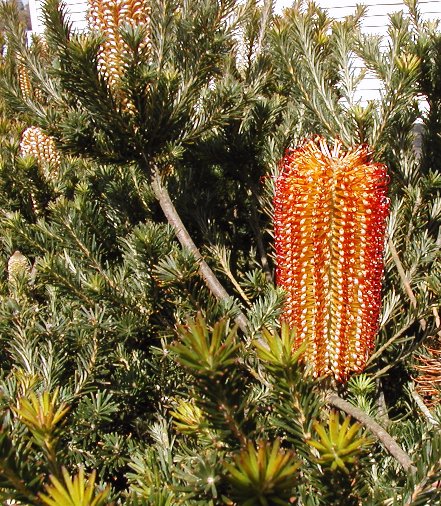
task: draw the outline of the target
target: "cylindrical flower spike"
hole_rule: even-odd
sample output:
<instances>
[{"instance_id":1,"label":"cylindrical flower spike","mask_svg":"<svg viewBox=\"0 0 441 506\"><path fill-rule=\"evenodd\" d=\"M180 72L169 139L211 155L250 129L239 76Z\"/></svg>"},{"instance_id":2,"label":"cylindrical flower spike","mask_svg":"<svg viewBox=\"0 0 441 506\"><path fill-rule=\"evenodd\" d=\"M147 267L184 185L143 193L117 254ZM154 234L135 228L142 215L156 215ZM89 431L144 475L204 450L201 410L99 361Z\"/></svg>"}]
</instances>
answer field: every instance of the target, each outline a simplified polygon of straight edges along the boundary
<instances>
[{"instance_id":1,"label":"cylindrical flower spike","mask_svg":"<svg viewBox=\"0 0 441 506\"><path fill-rule=\"evenodd\" d=\"M9 258L7 266L8 276L8 282L10 286L16 286L19 278L21 277L25 277L30 275L30 265L29 260L18 250Z\"/></svg>"},{"instance_id":2,"label":"cylindrical flower spike","mask_svg":"<svg viewBox=\"0 0 441 506\"><path fill-rule=\"evenodd\" d=\"M124 108L132 108L127 99L123 97L119 85L124 69L124 61L128 48L120 32L121 28L127 25L143 27L147 30L146 40L143 41L142 47L147 47L150 43L148 32L151 9L149 0L89 0L89 14L88 19L90 28L104 34L104 41L100 48L98 59L98 69L101 75L105 77L109 86L122 100Z\"/></svg>"},{"instance_id":3,"label":"cylindrical flower spike","mask_svg":"<svg viewBox=\"0 0 441 506\"><path fill-rule=\"evenodd\" d=\"M277 180L274 204L275 240L278 285L286 290L287 297L283 318L297 331L296 346L306 341L305 362L311 365L315 376L333 375L338 381L343 381L351 371L362 371L378 330L378 322L381 303L381 284L383 272L383 255L386 220L389 209L386 166L371 162L369 149L364 145L345 152L337 140L331 149L323 138L317 138L306 142L296 150L288 150L280 166L280 174Z\"/></svg>"},{"instance_id":4,"label":"cylindrical flower spike","mask_svg":"<svg viewBox=\"0 0 441 506\"><path fill-rule=\"evenodd\" d=\"M23 156L32 156L36 159L40 166L44 176L50 179L56 175L61 163L61 158L53 138L44 133L39 127L31 126L24 130L20 144L20 151Z\"/></svg>"},{"instance_id":5,"label":"cylindrical flower spike","mask_svg":"<svg viewBox=\"0 0 441 506\"><path fill-rule=\"evenodd\" d=\"M22 63L18 63L17 70L19 87L24 98L29 99L32 95L32 87L27 69Z\"/></svg>"}]
</instances>

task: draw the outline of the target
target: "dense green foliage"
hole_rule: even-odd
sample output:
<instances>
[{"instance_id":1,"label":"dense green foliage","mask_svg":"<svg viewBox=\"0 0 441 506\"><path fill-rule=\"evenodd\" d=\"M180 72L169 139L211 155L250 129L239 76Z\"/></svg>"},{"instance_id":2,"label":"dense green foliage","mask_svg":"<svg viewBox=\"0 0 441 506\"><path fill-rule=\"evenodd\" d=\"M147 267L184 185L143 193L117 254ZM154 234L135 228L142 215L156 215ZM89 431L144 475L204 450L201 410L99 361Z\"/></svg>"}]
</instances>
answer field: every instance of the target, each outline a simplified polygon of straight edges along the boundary
<instances>
[{"instance_id":1,"label":"dense green foliage","mask_svg":"<svg viewBox=\"0 0 441 506\"><path fill-rule=\"evenodd\" d=\"M149 46L142 46L143 31L121 26L127 48L119 90L112 89L98 71L97 55L103 34L73 34L57 0L48 0L45 7L46 35L29 43L11 5L2 5L0 128L0 316L1 370L0 497L31 505L235 505L441 505L441 409L421 412L421 402L435 402L440 397L422 398L415 391L416 364L429 353L425 345L440 348L438 307L441 299L441 189L440 154L441 108L440 35L435 25L422 22L413 1L391 18L387 40L359 34L361 8L343 22L334 21L314 5L297 2L281 16L272 15L272 2L239 4L233 0L152 0ZM364 373L339 386L339 394L383 425L415 462L416 473L405 472L376 439L353 421L330 409L326 397L330 382L311 379L292 348L293 332L278 323L284 294L274 286L274 254L272 248L272 183L285 148L313 134L340 139L347 145L370 143L375 159L389 166L391 211L385 260L384 300L377 346ZM180 246L156 199L151 182L158 175L197 246L231 296L216 300L201 277L193 251ZM27 126L38 126L54 138L62 155L57 168L20 152L20 135ZM353 93L363 74L356 60L376 74L383 86L380 99L362 105ZM415 150L415 121L424 121L422 155ZM246 333L233 324L239 310L250 320ZM24 67L31 85L25 94L18 79ZM421 99L427 100L428 109L422 113Z\"/></svg>"}]
</instances>

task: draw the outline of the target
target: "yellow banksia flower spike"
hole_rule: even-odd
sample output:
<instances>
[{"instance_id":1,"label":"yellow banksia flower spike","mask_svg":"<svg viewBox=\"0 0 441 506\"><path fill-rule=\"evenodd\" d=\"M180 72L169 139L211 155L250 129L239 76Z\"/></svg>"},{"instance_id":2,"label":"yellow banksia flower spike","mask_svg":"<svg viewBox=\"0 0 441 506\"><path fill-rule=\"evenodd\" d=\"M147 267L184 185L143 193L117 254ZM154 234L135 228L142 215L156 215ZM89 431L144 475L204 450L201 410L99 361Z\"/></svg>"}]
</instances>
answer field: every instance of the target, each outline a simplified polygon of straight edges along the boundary
<instances>
[{"instance_id":1,"label":"yellow banksia flower spike","mask_svg":"<svg viewBox=\"0 0 441 506\"><path fill-rule=\"evenodd\" d=\"M8 283L13 286L15 286L20 278L28 278L30 275L30 262L21 252L17 250L11 256L8 260L7 266L8 276Z\"/></svg>"},{"instance_id":2,"label":"yellow banksia flower spike","mask_svg":"<svg viewBox=\"0 0 441 506\"><path fill-rule=\"evenodd\" d=\"M31 98L32 94L32 87L28 72L25 66L20 62L17 67L17 71L19 87L24 98Z\"/></svg>"},{"instance_id":3,"label":"yellow banksia flower spike","mask_svg":"<svg viewBox=\"0 0 441 506\"><path fill-rule=\"evenodd\" d=\"M31 264L26 256L24 256L21 252L17 250L9 257L7 264L7 278L10 296L14 298L20 298L26 295L27 289L30 284L32 276Z\"/></svg>"},{"instance_id":4,"label":"yellow banksia flower spike","mask_svg":"<svg viewBox=\"0 0 441 506\"><path fill-rule=\"evenodd\" d=\"M43 97L41 90L33 86L31 80L29 72L26 66L25 59L23 55L17 54L17 66L16 71L18 82L19 87L22 94L23 98L28 99L33 99L39 101L41 101Z\"/></svg>"},{"instance_id":5,"label":"yellow banksia flower spike","mask_svg":"<svg viewBox=\"0 0 441 506\"><path fill-rule=\"evenodd\" d=\"M108 85L118 95L122 91L118 89L124 69L124 56L126 55L128 48L121 35L120 29L128 25L135 27L143 27L147 34L142 46L147 48L149 44L148 29L149 31L151 9L149 0L89 0L89 11L88 20L90 28L103 34L104 38L98 57L98 69L100 73L107 81ZM124 102L128 101L122 97Z\"/></svg>"},{"instance_id":6,"label":"yellow banksia flower spike","mask_svg":"<svg viewBox=\"0 0 441 506\"><path fill-rule=\"evenodd\" d=\"M276 182L274 205L275 243L277 262L277 284L286 290L286 303L282 319L296 330L295 348L307 343L303 358L311 366L315 376L333 375L338 381L343 381L351 371L359 372L363 370L377 332L381 300L381 284L383 272L383 255L386 221L389 208L386 166L371 162L369 147L361 146L346 152L338 140L331 148L322 137L307 141L297 149L288 150L280 165L280 174Z\"/></svg>"},{"instance_id":7,"label":"yellow banksia flower spike","mask_svg":"<svg viewBox=\"0 0 441 506\"><path fill-rule=\"evenodd\" d=\"M41 128L34 126L32 126L25 129L22 135L20 145L20 151L22 156L31 156L36 159L46 177L52 178L56 175L61 163L61 158L58 150L52 137L43 132Z\"/></svg>"}]
</instances>

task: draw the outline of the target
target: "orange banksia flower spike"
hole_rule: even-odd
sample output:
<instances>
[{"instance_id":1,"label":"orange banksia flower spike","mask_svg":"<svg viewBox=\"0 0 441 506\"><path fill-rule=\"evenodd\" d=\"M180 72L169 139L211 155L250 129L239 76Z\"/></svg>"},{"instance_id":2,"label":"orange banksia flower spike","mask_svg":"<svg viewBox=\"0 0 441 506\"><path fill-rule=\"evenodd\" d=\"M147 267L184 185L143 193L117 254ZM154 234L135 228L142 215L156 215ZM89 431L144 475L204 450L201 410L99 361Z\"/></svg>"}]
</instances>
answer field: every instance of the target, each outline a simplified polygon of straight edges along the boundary
<instances>
[{"instance_id":1,"label":"orange banksia flower spike","mask_svg":"<svg viewBox=\"0 0 441 506\"><path fill-rule=\"evenodd\" d=\"M288 150L280 164L280 174L276 182L274 205L275 243L277 262L277 284L285 289L287 295L283 318L297 331L296 346L307 343L304 359L312 368L315 376L333 375L339 381L344 380L351 371L362 372L376 335L381 304L381 286L383 271L383 255L386 221L389 209L386 166L371 162L369 149L364 145L346 152L337 140L331 148L323 138L306 141L300 148Z\"/></svg>"}]
</instances>

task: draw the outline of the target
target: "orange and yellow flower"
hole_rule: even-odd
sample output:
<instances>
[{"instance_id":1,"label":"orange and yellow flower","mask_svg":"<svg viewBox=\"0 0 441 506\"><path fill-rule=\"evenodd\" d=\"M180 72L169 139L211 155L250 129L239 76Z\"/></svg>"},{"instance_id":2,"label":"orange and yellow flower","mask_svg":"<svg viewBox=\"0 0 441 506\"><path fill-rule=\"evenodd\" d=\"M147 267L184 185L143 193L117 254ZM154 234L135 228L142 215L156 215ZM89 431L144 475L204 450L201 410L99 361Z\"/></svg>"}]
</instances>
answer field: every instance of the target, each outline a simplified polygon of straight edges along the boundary
<instances>
[{"instance_id":1,"label":"orange and yellow flower","mask_svg":"<svg viewBox=\"0 0 441 506\"><path fill-rule=\"evenodd\" d=\"M296 347L306 341L305 361L310 364L316 376L332 375L338 380L343 381L350 372L363 370L377 332L381 300L381 286L383 271L383 255L386 221L389 209L386 166L372 162L369 149L364 145L345 152L338 140L330 148L323 138L306 141L299 149L288 149L280 165L280 174L277 180L274 204L275 239L278 285L285 289L287 296L283 319L297 330Z\"/></svg>"}]
</instances>

